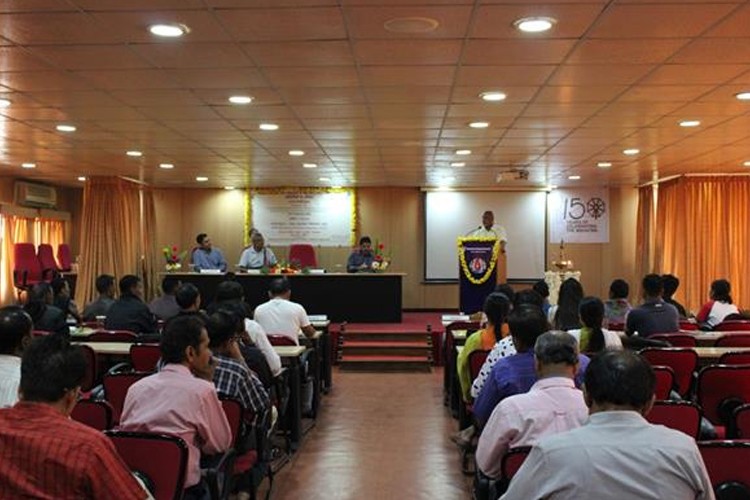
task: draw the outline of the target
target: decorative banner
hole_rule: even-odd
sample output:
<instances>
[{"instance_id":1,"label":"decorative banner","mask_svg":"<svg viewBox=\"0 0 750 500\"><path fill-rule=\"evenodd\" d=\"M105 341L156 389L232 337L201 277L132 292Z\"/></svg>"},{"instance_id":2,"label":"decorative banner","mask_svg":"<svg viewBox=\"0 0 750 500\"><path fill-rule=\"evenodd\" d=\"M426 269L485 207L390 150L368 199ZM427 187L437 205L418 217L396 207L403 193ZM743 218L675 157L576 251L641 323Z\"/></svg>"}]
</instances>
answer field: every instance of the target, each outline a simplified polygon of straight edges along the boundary
<instances>
[{"instance_id":1,"label":"decorative banner","mask_svg":"<svg viewBox=\"0 0 750 500\"><path fill-rule=\"evenodd\" d=\"M460 301L460 309L462 313L470 314L482 310L484 301L487 295L492 292L496 284L496 266L500 248L500 242L494 238L470 237L457 238L459 261Z\"/></svg>"},{"instance_id":2,"label":"decorative banner","mask_svg":"<svg viewBox=\"0 0 750 500\"><path fill-rule=\"evenodd\" d=\"M566 243L609 243L609 191L605 188L583 188L581 189L562 189L553 191L549 196L548 203L548 212L550 232L548 240L552 243L556 243L562 240Z\"/></svg>"},{"instance_id":3,"label":"decorative banner","mask_svg":"<svg viewBox=\"0 0 750 500\"><path fill-rule=\"evenodd\" d=\"M356 224L355 212L356 208L355 194L353 189L322 189L291 188L287 189L255 190L252 194L246 219L252 221L249 225L258 229L271 245L284 246L296 243L308 243L321 246L350 246L354 243Z\"/></svg>"}]
</instances>

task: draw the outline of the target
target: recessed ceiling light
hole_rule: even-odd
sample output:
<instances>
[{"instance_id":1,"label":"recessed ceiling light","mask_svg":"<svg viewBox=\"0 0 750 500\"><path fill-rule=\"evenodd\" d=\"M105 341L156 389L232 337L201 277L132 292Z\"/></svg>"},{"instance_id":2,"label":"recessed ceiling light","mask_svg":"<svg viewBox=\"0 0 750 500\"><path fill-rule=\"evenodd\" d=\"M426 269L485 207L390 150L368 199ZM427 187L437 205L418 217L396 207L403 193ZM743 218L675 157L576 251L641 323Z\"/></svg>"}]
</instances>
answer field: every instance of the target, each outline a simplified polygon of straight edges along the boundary
<instances>
[{"instance_id":1,"label":"recessed ceiling light","mask_svg":"<svg viewBox=\"0 0 750 500\"><path fill-rule=\"evenodd\" d=\"M65 124L61 124L56 126L56 130L62 132L72 132L76 131L76 127L72 125Z\"/></svg>"},{"instance_id":2,"label":"recessed ceiling light","mask_svg":"<svg viewBox=\"0 0 750 500\"><path fill-rule=\"evenodd\" d=\"M321 177L320 176L319 181L324 182L329 182L331 179L327 177Z\"/></svg>"},{"instance_id":3,"label":"recessed ceiling light","mask_svg":"<svg viewBox=\"0 0 750 500\"><path fill-rule=\"evenodd\" d=\"M490 124L488 123L490 122L483 122L479 121L477 122L473 122L469 123L469 127L476 129L481 129L488 128Z\"/></svg>"},{"instance_id":4,"label":"recessed ceiling light","mask_svg":"<svg viewBox=\"0 0 750 500\"><path fill-rule=\"evenodd\" d=\"M556 21L554 18L548 17L527 17L516 20L513 24L518 30L528 33L537 33L546 31L552 28Z\"/></svg>"},{"instance_id":5,"label":"recessed ceiling light","mask_svg":"<svg viewBox=\"0 0 750 500\"><path fill-rule=\"evenodd\" d=\"M342 186L340 185L332 185L331 188L334 189L342 189Z\"/></svg>"},{"instance_id":6,"label":"recessed ceiling light","mask_svg":"<svg viewBox=\"0 0 750 500\"><path fill-rule=\"evenodd\" d=\"M456 177L452 176L447 176L449 177L445 177L443 180L447 182L454 182L456 179Z\"/></svg>"},{"instance_id":7,"label":"recessed ceiling light","mask_svg":"<svg viewBox=\"0 0 750 500\"><path fill-rule=\"evenodd\" d=\"M461 156L469 155L471 154L471 150L465 149L459 149L461 150L456 150L455 153L457 155L463 155Z\"/></svg>"},{"instance_id":8,"label":"recessed ceiling light","mask_svg":"<svg viewBox=\"0 0 750 500\"><path fill-rule=\"evenodd\" d=\"M262 123L259 125L259 129L267 131L274 131L279 129L279 127L277 124L269 123Z\"/></svg>"},{"instance_id":9,"label":"recessed ceiling light","mask_svg":"<svg viewBox=\"0 0 750 500\"><path fill-rule=\"evenodd\" d=\"M164 169L172 169L174 168L174 164L168 163L161 163L160 165L159 163L159 168Z\"/></svg>"},{"instance_id":10,"label":"recessed ceiling light","mask_svg":"<svg viewBox=\"0 0 750 500\"><path fill-rule=\"evenodd\" d=\"M556 189L559 187L556 185L549 185L549 189L552 190Z\"/></svg>"},{"instance_id":11,"label":"recessed ceiling light","mask_svg":"<svg viewBox=\"0 0 750 500\"><path fill-rule=\"evenodd\" d=\"M598 164L596 165L601 168L608 168L612 166L612 163L610 162L604 161L596 163Z\"/></svg>"},{"instance_id":12,"label":"recessed ceiling light","mask_svg":"<svg viewBox=\"0 0 750 500\"><path fill-rule=\"evenodd\" d=\"M735 97L739 100L750 100L750 91L746 91L748 92L741 92L735 95Z\"/></svg>"},{"instance_id":13,"label":"recessed ceiling light","mask_svg":"<svg viewBox=\"0 0 750 500\"><path fill-rule=\"evenodd\" d=\"M624 155L632 156L636 155L640 153L640 150L635 148L629 148L631 149L626 149L622 151Z\"/></svg>"},{"instance_id":14,"label":"recessed ceiling light","mask_svg":"<svg viewBox=\"0 0 750 500\"><path fill-rule=\"evenodd\" d=\"M451 165L449 166L454 167L460 168L465 166L467 164L464 162L453 162L449 164Z\"/></svg>"},{"instance_id":15,"label":"recessed ceiling light","mask_svg":"<svg viewBox=\"0 0 750 500\"><path fill-rule=\"evenodd\" d=\"M86 177L84 176L81 176L77 177L77 180L81 182L82 182L86 181Z\"/></svg>"},{"instance_id":16,"label":"recessed ceiling light","mask_svg":"<svg viewBox=\"0 0 750 500\"><path fill-rule=\"evenodd\" d=\"M36 164L34 163L29 162L25 163L22 163L21 167L27 169L31 169L36 168Z\"/></svg>"},{"instance_id":17,"label":"recessed ceiling light","mask_svg":"<svg viewBox=\"0 0 750 500\"><path fill-rule=\"evenodd\" d=\"M225 186L224 189L227 190L233 190L236 188L233 186Z\"/></svg>"},{"instance_id":18,"label":"recessed ceiling light","mask_svg":"<svg viewBox=\"0 0 750 500\"><path fill-rule=\"evenodd\" d=\"M291 150L287 153L291 156L304 156L304 151L300 150Z\"/></svg>"},{"instance_id":19,"label":"recessed ceiling light","mask_svg":"<svg viewBox=\"0 0 750 500\"><path fill-rule=\"evenodd\" d=\"M482 93L478 95L485 101L492 102L497 102L505 100L507 96L504 92L496 91L487 91Z\"/></svg>"},{"instance_id":20,"label":"recessed ceiling light","mask_svg":"<svg viewBox=\"0 0 750 500\"><path fill-rule=\"evenodd\" d=\"M131 150L126 152L126 155L132 157L140 157L144 154L140 151L135 150Z\"/></svg>"},{"instance_id":21,"label":"recessed ceiling light","mask_svg":"<svg viewBox=\"0 0 750 500\"><path fill-rule=\"evenodd\" d=\"M179 24L156 24L149 27L149 31L153 34L157 36L163 37L172 38L180 37L189 32L189 30L186 26Z\"/></svg>"},{"instance_id":22,"label":"recessed ceiling light","mask_svg":"<svg viewBox=\"0 0 750 500\"><path fill-rule=\"evenodd\" d=\"M11 101L7 99L0 99L0 108L3 108L8 107L11 105Z\"/></svg>"},{"instance_id":23,"label":"recessed ceiling light","mask_svg":"<svg viewBox=\"0 0 750 500\"><path fill-rule=\"evenodd\" d=\"M745 161L744 163L743 161L743 166L748 167L750 167L750 161Z\"/></svg>"},{"instance_id":24,"label":"recessed ceiling light","mask_svg":"<svg viewBox=\"0 0 750 500\"><path fill-rule=\"evenodd\" d=\"M698 120L683 120L685 121L680 121L679 124L682 127L687 127L685 128L692 127L697 127L702 123Z\"/></svg>"},{"instance_id":25,"label":"recessed ceiling light","mask_svg":"<svg viewBox=\"0 0 750 500\"><path fill-rule=\"evenodd\" d=\"M581 176L579 175L571 175L567 177L569 178L567 179L572 180L580 180L581 178Z\"/></svg>"},{"instance_id":26,"label":"recessed ceiling light","mask_svg":"<svg viewBox=\"0 0 750 500\"><path fill-rule=\"evenodd\" d=\"M303 167L306 168L317 168L318 165L315 163L303 163Z\"/></svg>"},{"instance_id":27,"label":"recessed ceiling light","mask_svg":"<svg viewBox=\"0 0 750 500\"><path fill-rule=\"evenodd\" d=\"M439 22L435 19L424 17L413 17L399 17L386 20L383 26L385 30L396 33L427 33L433 31L439 26Z\"/></svg>"},{"instance_id":28,"label":"recessed ceiling light","mask_svg":"<svg viewBox=\"0 0 750 500\"><path fill-rule=\"evenodd\" d=\"M195 180L198 182L204 182L208 181L208 177L202 176L197 176Z\"/></svg>"},{"instance_id":29,"label":"recessed ceiling light","mask_svg":"<svg viewBox=\"0 0 750 500\"><path fill-rule=\"evenodd\" d=\"M228 98L229 102L233 104L244 105L249 104L253 101L253 97L249 96L239 95L235 96L232 96Z\"/></svg>"}]
</instances>

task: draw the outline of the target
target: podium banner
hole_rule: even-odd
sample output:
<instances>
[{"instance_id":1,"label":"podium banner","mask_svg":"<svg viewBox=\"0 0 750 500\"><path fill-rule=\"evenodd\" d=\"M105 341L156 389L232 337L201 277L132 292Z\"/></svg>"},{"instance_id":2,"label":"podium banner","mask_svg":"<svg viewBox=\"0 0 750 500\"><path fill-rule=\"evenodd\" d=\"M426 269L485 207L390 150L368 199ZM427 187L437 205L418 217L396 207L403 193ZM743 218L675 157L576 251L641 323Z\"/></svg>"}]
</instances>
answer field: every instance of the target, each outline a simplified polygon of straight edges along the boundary
<instances>
[{"instance_id":1,"label":"podium banner","mask_svg":"<svg viewBox=\"0 0 750 500\"><path fill-rule=\"evenodd\" d=\"M496 285L497 263L501 243L496 238L464 237L458 239L460 298L460 309L462 313L469 314L482 310L484 301L487 295L493 291Z\"/></svg>"}]
</instances>

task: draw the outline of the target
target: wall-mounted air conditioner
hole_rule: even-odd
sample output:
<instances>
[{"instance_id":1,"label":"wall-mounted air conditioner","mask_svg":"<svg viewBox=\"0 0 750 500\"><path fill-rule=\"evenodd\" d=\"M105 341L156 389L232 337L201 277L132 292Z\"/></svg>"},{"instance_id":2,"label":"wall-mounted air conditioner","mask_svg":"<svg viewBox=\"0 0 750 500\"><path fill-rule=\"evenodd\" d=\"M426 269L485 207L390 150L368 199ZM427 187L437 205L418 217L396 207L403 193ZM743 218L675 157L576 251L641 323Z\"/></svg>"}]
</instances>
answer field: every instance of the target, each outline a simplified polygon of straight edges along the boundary
<instances>
[{"instance_id":1,"label":"wall-mounted air conditioner","mask_svg":"<svg viewBox=\"0 0 750 500\"><path fill-rule=\"evenodd\" d=\"M16 182L15 187L15 204L23 206L47 208L56 208L57 204L57 192L55 188L51 186L44 185L25 182Z\"/></svg>"}]
</instances>

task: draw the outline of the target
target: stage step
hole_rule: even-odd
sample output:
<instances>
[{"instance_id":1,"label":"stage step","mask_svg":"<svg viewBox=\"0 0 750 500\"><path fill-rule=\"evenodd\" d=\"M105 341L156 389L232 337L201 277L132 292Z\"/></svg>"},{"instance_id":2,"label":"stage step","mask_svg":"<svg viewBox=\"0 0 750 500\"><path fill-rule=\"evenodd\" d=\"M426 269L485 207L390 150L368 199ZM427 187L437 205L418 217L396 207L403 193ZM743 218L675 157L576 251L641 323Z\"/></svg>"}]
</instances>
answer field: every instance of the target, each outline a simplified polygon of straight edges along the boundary
<instances>
[{"instance_id":1,"label":"stage step","mask_svg":"<svg viewBox=\"0 0 750 500\"><path fill-rule=\"evenodd\" d=\"M341 334L341 339L347 341L380 342L425 342L430 339L431 334L425 331L401 332L379 332L353 331L347 330Z\"/></svg>"},{"instance_id":2,"label":"stage step","mask_svg":"<svg viewBox=\"0 0 750 500\"><path fill-rule=\"evenodd\" d=\"M343 355L340 361L340 370L344 371L373 372L431 372L431 362L425 355L419 356L402 356L368 355Z\"/></svg>"},{"instance_id":3,"label":"stage step","mask_svg":"<svg viewBox=\"0 0 750 500\"><path fill-rule=\"evenodd\" d=\"M387 342L365 341L351 341L347 339L342 346L342 351L344 356L351 355L367 355L390 356L424 356L429 357L431 354L431 346L423 340L420 342Z\"/></svg>"}]
</instances>

